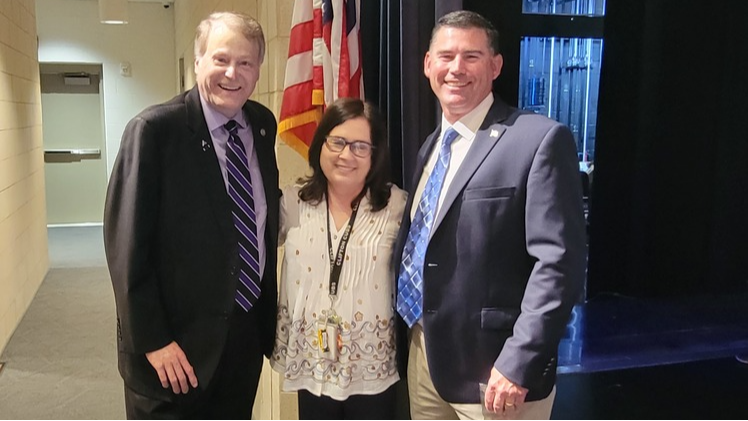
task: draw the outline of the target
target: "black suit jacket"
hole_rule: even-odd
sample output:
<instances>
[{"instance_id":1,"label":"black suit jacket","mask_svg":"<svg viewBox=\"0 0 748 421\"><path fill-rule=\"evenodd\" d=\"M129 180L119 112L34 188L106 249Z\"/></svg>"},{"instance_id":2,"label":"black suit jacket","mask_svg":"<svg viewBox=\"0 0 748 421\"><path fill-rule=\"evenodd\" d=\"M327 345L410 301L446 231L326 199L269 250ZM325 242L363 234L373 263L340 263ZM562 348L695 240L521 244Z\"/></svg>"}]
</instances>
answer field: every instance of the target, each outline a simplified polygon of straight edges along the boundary
<instances>
[{"instance_id":1,"label":"black suit jacket","mask_svg":"<svg viewBox=\"0 0 748 421\"><path fill-rule=\"evenodd\" d=\"M230 208L231 204L201 106L198 90L195 88L165 103L150 107L131 120L125 129L119 153L112 172L107 193L104 220L105 249L115 295L117 311L117 331L120 373L129 387L144 395L169 400L173 398L171 390L162 388L155 371L145 358L145 353L161 348L174 341L180 345L194 368L201 388L209 384L223 350L238 281L238 258L237 241ZM274 149L277 122L271 112L259 103L248 101L243 108L247 121L251 124L267 202L267 221L265 234L266 258L261 297L255 306L262 334L258 338L266 356L272 351L275 330L277 291L276 269L279 202L278 173Z\"/></svg>"},{"instance_id":2,"label":"black suit jacket","mask_svg":"<svg viewBox=\"0 0 748 421\"><path fill-rule=\"evenodd\" d=\"M496 98L453 181L438 212L427 248L424 267L423 322L429 368L435 388L446 401L457 403L479 403L479 382L487 382L493 366L510 380L529 389L527 400L546 398L555 383L558 345L584 281L586 250L580 179L574 139L567 127L545 117L511 108ZM440 133L439 127L425 142L419 153L410 191L414 191ZM394 261L399 262L410 225L410 209L416 197L410 195L396 248ZM406 334L400 329L398 353L403 357L407 349Z\"/></svg>"}]
</instances>

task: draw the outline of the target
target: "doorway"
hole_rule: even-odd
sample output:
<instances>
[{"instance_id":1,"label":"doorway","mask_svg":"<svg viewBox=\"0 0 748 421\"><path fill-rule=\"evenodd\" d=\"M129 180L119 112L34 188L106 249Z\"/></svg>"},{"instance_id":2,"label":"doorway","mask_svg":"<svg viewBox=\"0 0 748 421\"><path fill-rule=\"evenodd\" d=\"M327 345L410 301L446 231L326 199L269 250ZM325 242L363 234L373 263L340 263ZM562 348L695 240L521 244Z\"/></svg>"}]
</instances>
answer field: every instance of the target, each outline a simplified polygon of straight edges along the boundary
<instances>
[{"instance_id":1,"label":"doorway","mask_svg":"<svg viewBox=\"0 0 748 421\"><path fill-rule=\"evenodd\" d=\"M49 225L98 224L102 222L107 177L104 127L103 122L103 103L101 93L102 64L58 63L40 63L40 73L43 139L45 154L45 169L47 220Z\"/></svg>"}]
</instances>

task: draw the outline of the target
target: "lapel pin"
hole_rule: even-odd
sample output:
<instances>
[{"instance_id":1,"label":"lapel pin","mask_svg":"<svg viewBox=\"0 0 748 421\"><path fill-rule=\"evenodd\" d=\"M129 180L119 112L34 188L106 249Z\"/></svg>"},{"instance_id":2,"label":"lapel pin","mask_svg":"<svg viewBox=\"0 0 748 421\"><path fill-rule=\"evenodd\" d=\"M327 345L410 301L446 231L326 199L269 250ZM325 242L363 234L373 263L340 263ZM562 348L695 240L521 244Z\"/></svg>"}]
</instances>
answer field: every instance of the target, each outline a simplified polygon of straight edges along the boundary
<instances>
[{"instance_id":1,"label":"lapel pin","mask_svg":"<svg viewBox=\"0 0 748 421\"><path fill-rule=\"evenodd\" d=\"M261 128L260 130L260 134L263 136L265 136L266 132L264 128Z\"/></svg>"},{"instance_id":2,"label":"lapel pin","mask_svg":"<svg viewBox=\"0 0 748 421\"><path fill-rule=\"evenodd\" d=\"M499 134L498 130L492 129L490 133L490 137L494 138L498 138Z\"/></svg>"},{"instance_id":3,"label":"lapel pin","mask_svg":"<svg viewBox=\"0 0 748 421\"><path fill-rule=\"evenodd\" d=\"M202 140L202 149L204 152L210 149L211 147L211 145L207 142L204 140Z\"/></svg>"}]
</instances>

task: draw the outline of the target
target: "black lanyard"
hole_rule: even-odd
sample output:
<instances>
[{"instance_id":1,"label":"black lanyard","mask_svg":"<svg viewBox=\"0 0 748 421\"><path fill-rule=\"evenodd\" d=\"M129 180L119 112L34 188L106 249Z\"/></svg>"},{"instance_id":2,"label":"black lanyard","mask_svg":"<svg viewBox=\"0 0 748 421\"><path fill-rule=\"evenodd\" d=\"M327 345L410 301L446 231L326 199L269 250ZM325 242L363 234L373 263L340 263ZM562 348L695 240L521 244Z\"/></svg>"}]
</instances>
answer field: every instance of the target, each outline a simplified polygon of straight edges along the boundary
<instances>
[{"instance_id":1,"label":"black lanyard","mask_svg":"<svg viewBox=\"0 0 748 421\"><path fill-rule=\"evenodd\" d=\"M332 240L330 232L331 231L330 220L329 199L326 197L327 213L327 228L328 246L330 262L330 270L329 293L332 298L337 295L338 284L343 264L343 259L347 245L358 210L360 199L356 200L352 207L352 212L349 221L341 238L338 248L337 255L333 252Z\"/></svg>"}]
</instances>

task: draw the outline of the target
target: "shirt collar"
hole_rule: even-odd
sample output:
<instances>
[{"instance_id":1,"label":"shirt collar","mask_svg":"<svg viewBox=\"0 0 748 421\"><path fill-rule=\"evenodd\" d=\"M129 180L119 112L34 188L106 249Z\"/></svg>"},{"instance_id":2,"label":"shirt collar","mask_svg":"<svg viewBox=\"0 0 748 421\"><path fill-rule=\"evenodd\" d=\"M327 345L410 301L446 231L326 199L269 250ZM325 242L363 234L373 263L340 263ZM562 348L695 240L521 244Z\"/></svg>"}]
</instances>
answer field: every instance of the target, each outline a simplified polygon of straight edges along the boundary
<instances>
[{"instance_id":1,"label":"shirt collar","mask_svg":"<svg viewBox=\"0 0 748 421\"><path fill-rule=\"evenodd\" d=\"M213 108L200 96L200 99L206 123L210 132L212 133L218 129L223 129L223 126L230 120L235 120L238 124L240 130L248 126L247 125L244 116L243 110L240 110L236 115L231 118L228 118Z\"/></svg>"},{"instance_id":2,"label":"shirt collar","mask_svg":"<svg viewBox=\"0 0 748 421\"><path fill-rule=\"evenodd\" d=\"M450 128L454 128L463 139L472 140L479 129L490 109L494 101L494 97L492 92L488 92L490 93L472 110L453 124L450 124L442 114L441 131L441 137Z\"/></svg>"}]
</instances>

